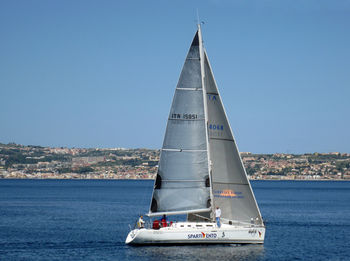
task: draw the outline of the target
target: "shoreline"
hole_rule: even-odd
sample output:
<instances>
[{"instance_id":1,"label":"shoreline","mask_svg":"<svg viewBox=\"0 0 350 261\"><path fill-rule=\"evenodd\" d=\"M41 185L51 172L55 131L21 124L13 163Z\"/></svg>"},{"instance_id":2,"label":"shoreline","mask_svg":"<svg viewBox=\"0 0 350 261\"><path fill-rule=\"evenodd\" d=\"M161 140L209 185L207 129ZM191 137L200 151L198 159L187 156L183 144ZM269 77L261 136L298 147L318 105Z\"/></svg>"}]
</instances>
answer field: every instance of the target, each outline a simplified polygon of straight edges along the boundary
<instances>
[{"instance_id":1,"label":"shoreline","mask_svg":"<svg viewBox=\"0 0 350 261\"><path fill-rule=\"evenodd\" d=\"M87 178L0 178L0 182L2 180L96 180L103 181L101 180L112 181L154 181L154 179L112 179L104 178L106 179L91 178L85 179ZM344 181L349 182L350 180L348 179L251 179L248 181L294 181L298 182L305 181L318 181L322 182L327 181L336 181L334 182Z\"/></svg>"}]
</instances>

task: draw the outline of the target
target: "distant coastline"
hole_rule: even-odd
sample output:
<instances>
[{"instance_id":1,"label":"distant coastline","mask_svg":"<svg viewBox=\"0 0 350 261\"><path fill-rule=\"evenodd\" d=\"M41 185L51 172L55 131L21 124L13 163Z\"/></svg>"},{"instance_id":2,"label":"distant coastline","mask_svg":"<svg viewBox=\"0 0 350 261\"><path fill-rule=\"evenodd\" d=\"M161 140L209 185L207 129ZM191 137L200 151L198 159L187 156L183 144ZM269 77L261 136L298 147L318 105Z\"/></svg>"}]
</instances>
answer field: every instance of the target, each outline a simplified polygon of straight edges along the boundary
<instances>
[{"instance_id":1,"label":"distant coastline","mask_svg":"<svg viewBox=\"0 0 350 261\"><path fill-rule=\"evenodd\" d=\"M112 180L129 181L154 181L154 178L148 179L142 178L128 179L120 178L116 179L110 178L35 178L37 177L31 178L25 178L27 177L21 178L6 178L0 177L0 180L51 180L102 180L107 180L114 181ZM326 181L350 181L350 179L248 179L251 181L294 181L298 182L307 181L321 181L319 182Z\"/></svg>"},{"instance_id":2,"label":"distant coastline","mask_svg":"<svg viewBox=\"0 0 350 261\"><path fill-rule=\"evenodd\" d=\"M107 148L58 148L35 146L26 146L13 143L5 144L0 143L0 179L91 179L122 180L153 180L158 170L159 150L143 149ZM241 152L241 156L250 180L293 180L297 181L310 180L328 181L332 180L337 181L350 180L350 154L337 152L327 153L285 154L278 153L274 154L255 154L248 152Z\"/></svg>"}]
</instances>

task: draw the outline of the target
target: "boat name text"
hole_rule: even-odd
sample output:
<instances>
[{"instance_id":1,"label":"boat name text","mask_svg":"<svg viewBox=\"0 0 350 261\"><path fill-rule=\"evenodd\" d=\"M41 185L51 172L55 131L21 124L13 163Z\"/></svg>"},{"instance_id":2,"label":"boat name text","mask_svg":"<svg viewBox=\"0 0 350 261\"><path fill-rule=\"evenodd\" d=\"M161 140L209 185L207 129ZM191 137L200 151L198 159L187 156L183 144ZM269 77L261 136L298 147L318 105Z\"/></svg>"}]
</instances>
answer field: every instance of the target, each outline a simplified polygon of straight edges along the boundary
<instances>
[{"instance_id":1,"label":"boat name text","mask_svg":"<svg viewBox=\"0 0 350 261\"><path fill-rule=\"evenodd\" d=\"M188 239L200 239L204 238L211 239L216 239L217 237L217 233L208 233L200 232L202 233L188 234Z\"/></svg>"}]
</instances>

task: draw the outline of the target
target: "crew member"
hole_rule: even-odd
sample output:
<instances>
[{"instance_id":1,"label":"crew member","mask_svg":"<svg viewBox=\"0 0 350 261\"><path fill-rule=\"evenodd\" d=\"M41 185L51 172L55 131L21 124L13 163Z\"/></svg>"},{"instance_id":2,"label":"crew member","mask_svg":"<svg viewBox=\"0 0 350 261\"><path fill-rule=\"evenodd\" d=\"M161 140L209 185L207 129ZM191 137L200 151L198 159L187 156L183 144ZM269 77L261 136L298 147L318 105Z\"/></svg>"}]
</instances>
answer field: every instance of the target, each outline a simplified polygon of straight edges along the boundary
<instances>
[{"instance_id":1,"label":"crew member","mask_svg":"<svg viewBox=\"0 0 350 261\"><path fill-rule=\"evenodd\" d=\"M167 227L167 224L166 215L163 215L162 220L161 218L161 223L162 227Z\"/></svg>"},{"instance_id":2,"label":"crew member","mask_svg":"<svg viewBox=\"0 0 350 261\"><path fill-rule=\"evenodd\" d=\"M143 220L143 216L141 215L138 221L138 227L140 228L144 228L145 221Z\"/></svg>"},{"instance_id":3,"label":"crew member","mask_svg":"<svg viewBox=\"0 0 350 261\"><path fill-rule=\"evenodd\" d=\"M220 220L221 214L221 210L218 206L215 211L217 225L220 229L221 226Z\"/></svg>"}]
</instances>

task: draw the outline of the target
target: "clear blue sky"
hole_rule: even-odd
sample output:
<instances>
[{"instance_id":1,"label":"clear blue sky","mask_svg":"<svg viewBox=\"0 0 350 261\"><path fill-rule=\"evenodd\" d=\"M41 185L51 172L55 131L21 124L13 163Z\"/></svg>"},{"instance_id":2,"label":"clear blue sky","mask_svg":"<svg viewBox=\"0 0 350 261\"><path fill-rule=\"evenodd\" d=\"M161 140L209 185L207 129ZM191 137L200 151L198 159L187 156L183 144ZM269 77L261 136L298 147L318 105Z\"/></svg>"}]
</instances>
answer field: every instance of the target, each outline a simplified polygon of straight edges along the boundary
<instances>
[{"instance_id":1,"label":"clear blue sky","mask_svg":"<svg viewBox=\"0 0 350 261\"><path fill-rule=\"evenodd\" d=\"M147 1L109 1L63 0L59 1L37 0L30 1L0 0L0 143L12 142L29 145L76 147L97 147L160 148L163 140L166 123L175 87L187 52L196 28L196 8L205 24L203 30L204 41L232 128L240 150L256 153L350 152L350 0L329 1L317 0L277 0Z\"/></svg>"}]
</instances>

